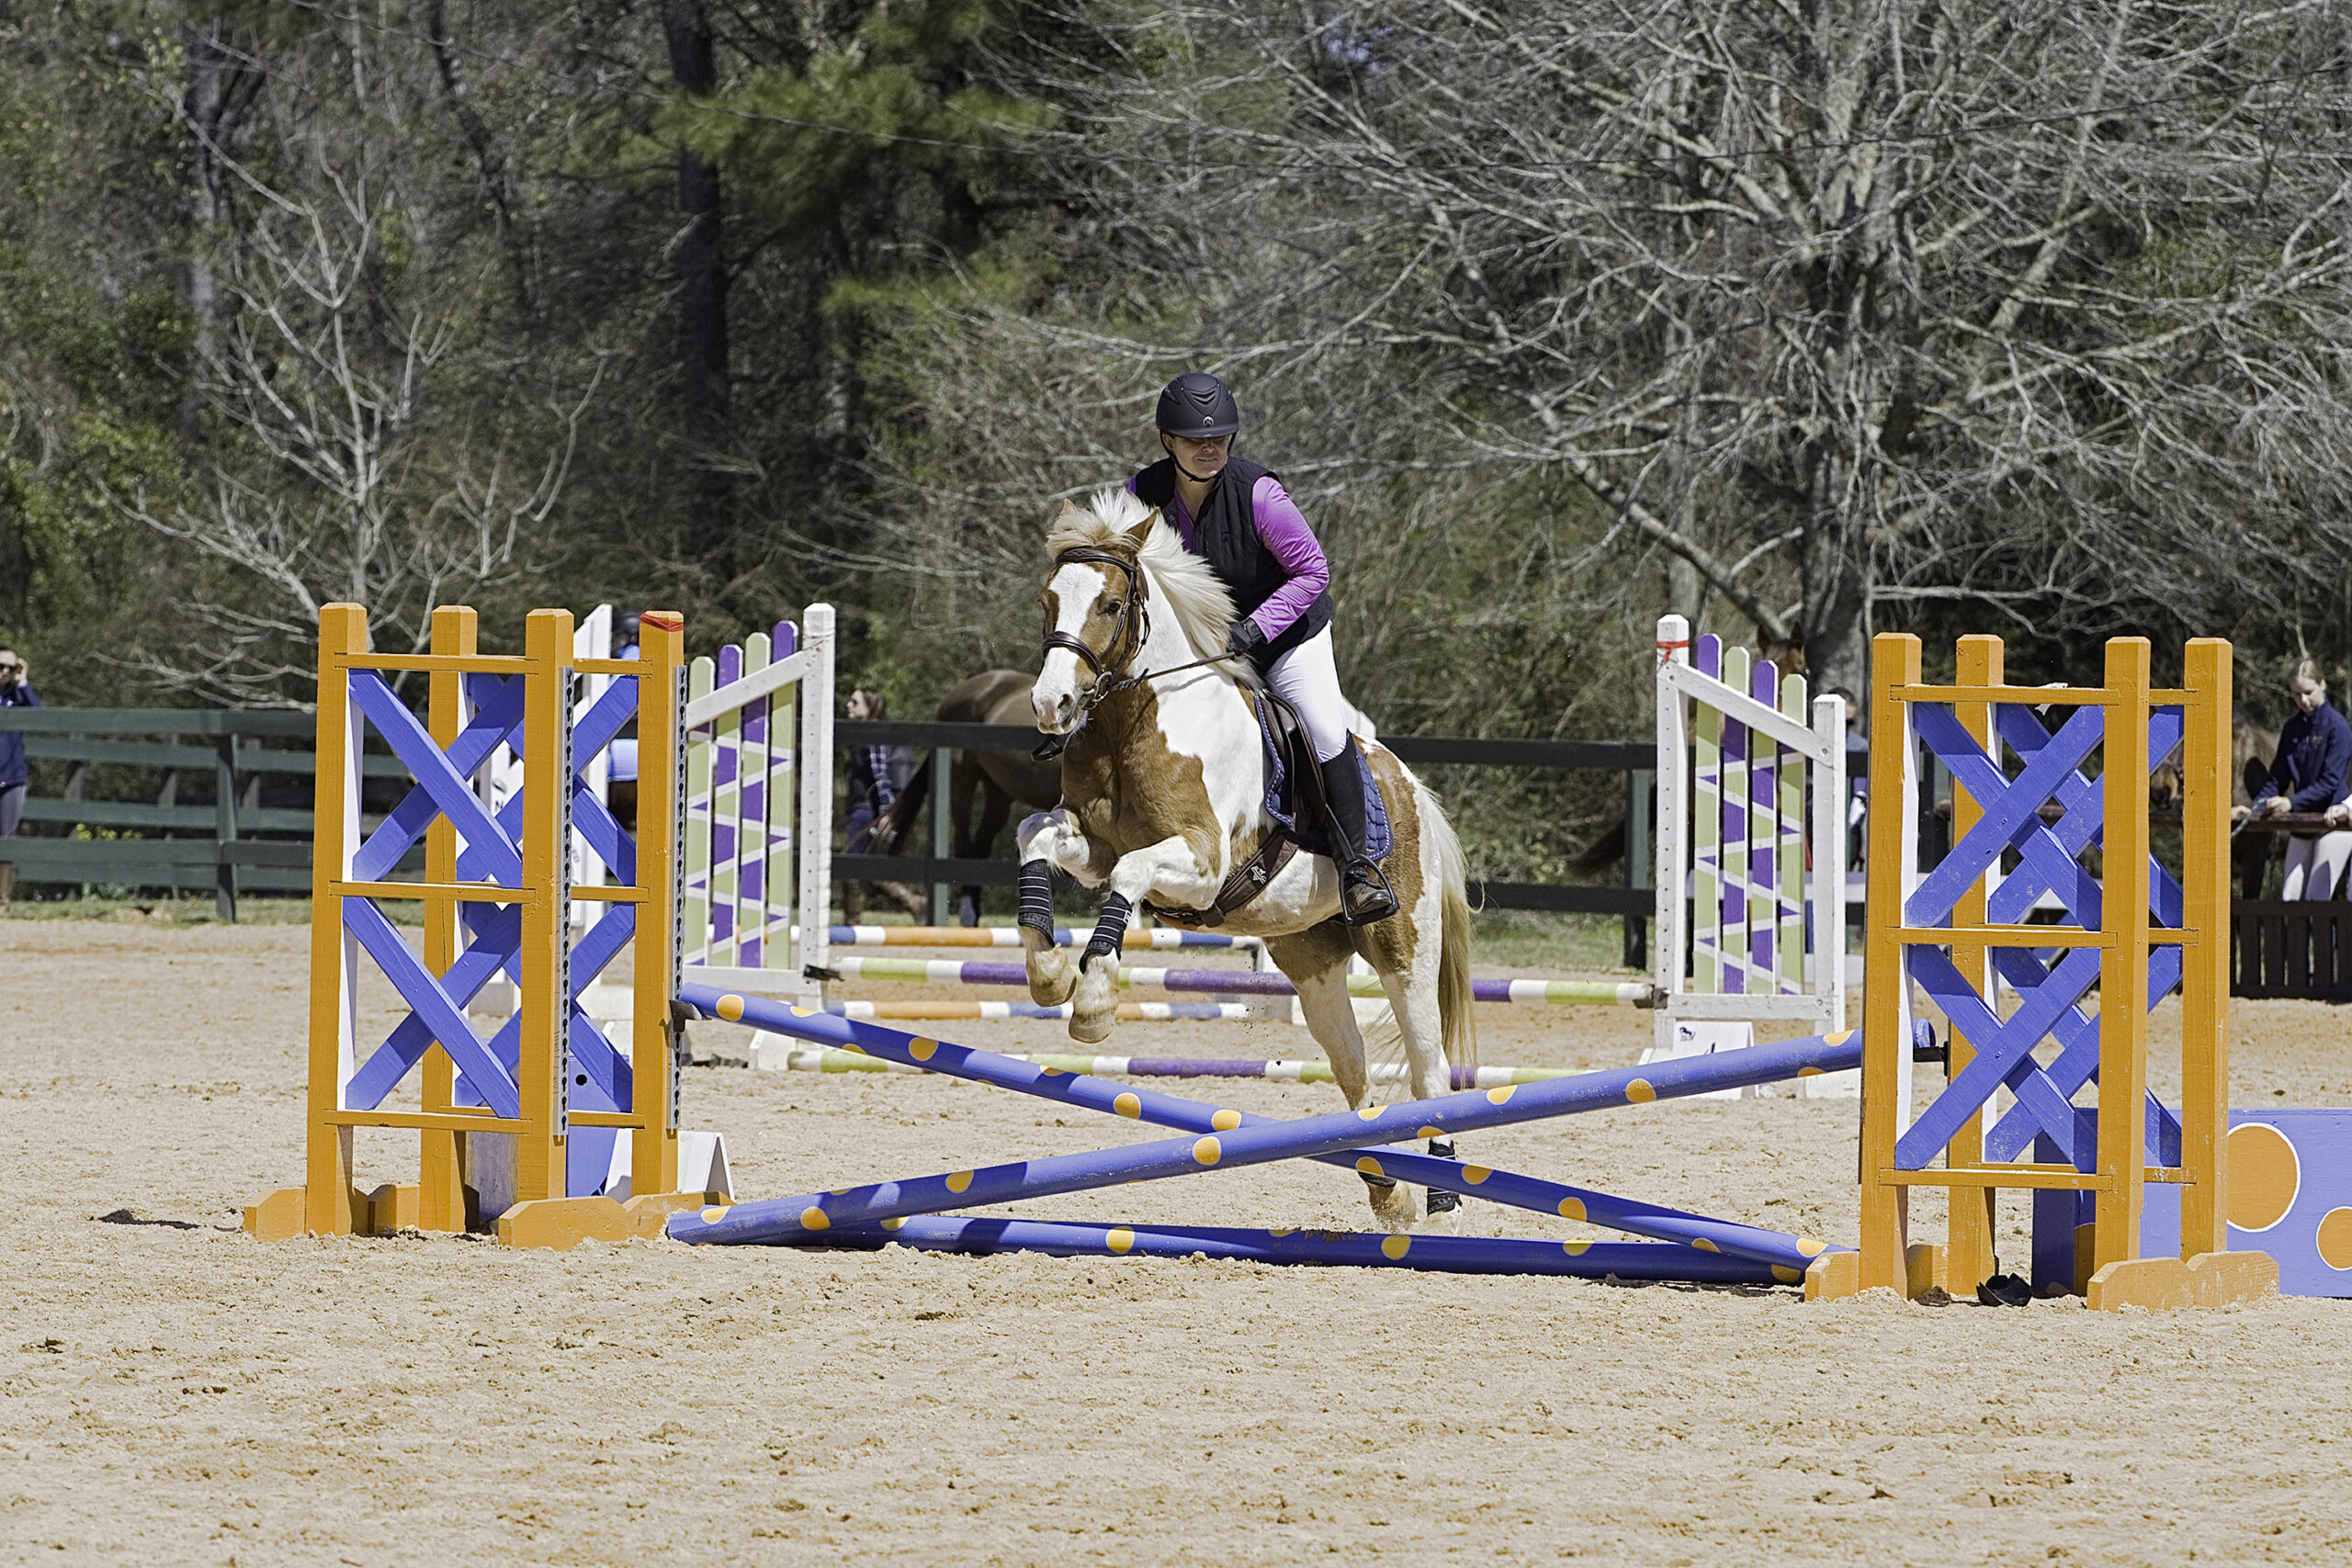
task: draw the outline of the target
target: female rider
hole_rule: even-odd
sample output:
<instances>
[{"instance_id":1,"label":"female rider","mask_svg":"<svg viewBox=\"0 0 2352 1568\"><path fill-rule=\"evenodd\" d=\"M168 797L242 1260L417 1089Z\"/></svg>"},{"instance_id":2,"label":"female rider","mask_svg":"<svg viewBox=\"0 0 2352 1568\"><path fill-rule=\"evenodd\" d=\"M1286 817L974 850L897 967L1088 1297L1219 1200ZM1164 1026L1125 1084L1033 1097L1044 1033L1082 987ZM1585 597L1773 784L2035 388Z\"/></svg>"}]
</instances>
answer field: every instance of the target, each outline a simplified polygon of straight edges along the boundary
<instances>
[{"instance_id":1,"label":"female rider","mask_svg":"<svg viewBox=\"0 0 2352 1568\"><path fill-rule=\"evenodd\" d=\"M1238 614L1228 637L1228 651L1250 660L1270 687L1296 709L1320 765L1336 863L1341 872L1341 916L1351 924L1368 924L1396 913L1397 903L1377 865L1364 854L1370 774L1352 753L1351 709L1341 694L1333 660L1329 565L1316 536L1274 473L1230 453L1239 416L1232 391L1214 375L1192 371L1170 382L1158 399L1157 425L1167 457L1135 475L1128 489L1171 521L1188 549L1204 558L1231 592Z\"/></svg>"}]
</instances>

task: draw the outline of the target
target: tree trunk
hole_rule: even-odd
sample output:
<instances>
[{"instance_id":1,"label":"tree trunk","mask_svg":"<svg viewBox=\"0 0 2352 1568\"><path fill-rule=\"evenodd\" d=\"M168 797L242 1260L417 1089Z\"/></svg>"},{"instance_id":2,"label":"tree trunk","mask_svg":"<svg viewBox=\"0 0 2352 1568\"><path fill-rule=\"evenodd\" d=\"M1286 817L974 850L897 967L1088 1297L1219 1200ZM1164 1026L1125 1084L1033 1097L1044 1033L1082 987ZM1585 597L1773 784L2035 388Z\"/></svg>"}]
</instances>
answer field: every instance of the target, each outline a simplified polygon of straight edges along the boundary
<instances>
[{"instance_id":1,"label":"tree trunk","mask_svg":"<svg viewBox=\"0 0 2352 1568\"><path fill-rule=\"evenodd\" d=\"M230 124L230 64L222 36L223 22L217 17L187 30L188 81L181 108L192 140L194 182L190 196L190 227L185 299L194 329L191 358L177 412L182 440L193 446L201 437L201 367L217 355L220 340L220 295L210 250L225 211L223 142Z\"/></svg>"},{"instance_id":2,"label":"tree trunk","mask_svg":"<svg viewBox=\"0 0 2352 1568\"><path fill-rule=\"evenodd\" d=\"M718 170L684 146L678 152L680 208L687 222L678 247L680 276L680 341L684 389L683 432L695 476L689 487L688 551L694 558L723 578L730 574L731 488L723 464L729 426L727 280L723 247L723 198ZM673 76L688 94L707 95L717 85L713 39L698 0L665 0L662 16Z\"/></svg>"},{"instance_id":3,"label":"tree trunk","mask_svg":"<svg viewBox=\"0 0 2352 1568\"><path fill-rule=\"evenodd\" d=\"M517 309L526 321L537 321L538 302L533 276L532 248L516 210L507 162L490 126L473 102L462 56L448 24L447 0L431 0L426 17L431 44L452 113L473 152L485 191L492 205L501 241L507 252Z\"/></svg>"}]
</instances>

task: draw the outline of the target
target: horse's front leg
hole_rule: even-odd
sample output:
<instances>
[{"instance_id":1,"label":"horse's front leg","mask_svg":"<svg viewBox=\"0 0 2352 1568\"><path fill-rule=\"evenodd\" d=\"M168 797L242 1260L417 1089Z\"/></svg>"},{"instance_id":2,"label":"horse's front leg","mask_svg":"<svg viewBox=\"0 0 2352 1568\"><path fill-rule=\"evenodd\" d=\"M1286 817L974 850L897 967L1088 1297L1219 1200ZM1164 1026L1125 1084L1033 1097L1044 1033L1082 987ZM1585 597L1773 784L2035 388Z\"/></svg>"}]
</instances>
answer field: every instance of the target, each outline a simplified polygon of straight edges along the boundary
<instances>
[{"instance_id":1,"label":"horse's front leg","mask_svg":"<svg viewBox=\"0 0 2352 1568\"><path fill-rule=\"evenodd\" d=\"M1096 930L1080 960L1069 1032L1080 1043L1097 1044L1109 1036L1115 1019L1118 973L1125 931L1135 906L1154 894L1166 905L1204 908L1214 901L1221 881L1190 840L1177 834L1119 858L1110 875L1110 888Z\"/></svg>"},{"instance_id":2,"label":"horse's front leg","mask_svg":"<svg viewBox=\"0 0 2352 1568\"><path fill-rule=\"evenodd\" d=\"M1020 928L1026 961L1026 972L1033 1000L1043 1006L1058 1006L1069 1000L1078 974L1070 954L1056 944L1049 870L1057 865L1087 886L1100 886L1109 869L1109 856L1100 856L1068 809L1058 807L1024 818L1018 833L1022 870Z\"/></svg>"}]
</instances>

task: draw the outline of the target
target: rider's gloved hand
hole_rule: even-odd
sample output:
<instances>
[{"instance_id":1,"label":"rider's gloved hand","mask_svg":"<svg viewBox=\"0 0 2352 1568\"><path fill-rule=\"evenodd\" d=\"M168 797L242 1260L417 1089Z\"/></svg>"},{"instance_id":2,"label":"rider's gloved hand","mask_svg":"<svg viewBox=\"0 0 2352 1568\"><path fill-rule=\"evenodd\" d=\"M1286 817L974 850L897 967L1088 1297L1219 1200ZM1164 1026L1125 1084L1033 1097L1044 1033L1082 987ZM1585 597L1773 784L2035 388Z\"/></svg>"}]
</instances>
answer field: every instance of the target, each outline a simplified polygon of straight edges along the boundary
<instances>
[{"instance_id":1,"label":"rider's gloved hand","mask_svg":"<svg viewBox=\"0 0 2352 1568\"><path fill-rule=\"evenodd\" d=\"M1267 641L1264 634L1251 616L1238 616L1230 625L1227 643L1227 651L1231 654L1246 658Z\"/></svg>"}]
</instances>

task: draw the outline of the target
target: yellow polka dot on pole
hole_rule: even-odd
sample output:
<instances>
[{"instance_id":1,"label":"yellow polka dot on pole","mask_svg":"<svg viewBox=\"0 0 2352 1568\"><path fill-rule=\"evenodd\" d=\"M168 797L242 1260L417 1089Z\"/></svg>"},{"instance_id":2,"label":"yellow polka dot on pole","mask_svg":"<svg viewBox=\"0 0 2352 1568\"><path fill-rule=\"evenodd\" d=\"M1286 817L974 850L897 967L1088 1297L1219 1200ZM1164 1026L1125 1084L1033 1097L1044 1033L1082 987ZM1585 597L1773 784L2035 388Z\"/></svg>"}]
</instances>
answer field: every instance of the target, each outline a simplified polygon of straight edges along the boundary
<instances>
[{"instance_id":1,"label":"yellow polka dot on pole","mask_svg":"<svg viewBox=\"0 0 2352 1568\"><path fill-rule=\"evenodd\" d=\"M917 1061L928 1061L935 1055L939 1047L939 1042L934 1039L918 1037L910 1041L909 1047L909 1055Z\"/></svg>"},{"instance_id":2,"label":"yellow polka dot on pole","mask_svg":"<svg viewBox=\"0 0 2352 1568\"><path fill-rule=\"evenodd\" d=\"M713 1224L723 1218L728 1212L729 1206L706 1206L700 1211L699 1217L705 1224Z\"/></svg>"},{"instance_id":3,"label":"yellow polka dot on pole","mask_svg":"<svg viewBox=\"0 0 2352 1568\"><path fill-rule=\"evenodd\" d=\"M1475 1165L1464 1165L1461 1173L1464 1179L1469 1185L1476 1186L1484 1183L1493 1173L1492 1168Z\"/></svg>"},{"instance_id":4,"label":"yellow polka dot on pole","mask_svg":"<svg viewBox=\"0 0 2352 1568\"><path fill-rule=\"evenodd\" d=\"M1587 1217L1586 1207L1579 1199L1573 1197L1565 1197L1557 1203L1557 1211L1562 1217L1574 1221L1583 1222Z\"/></svg>"},{"instance_id":5,"label":"yellow polka dot on pole","mask_svg":"<svg viewBox=\"0 0 2352 1568\"><path fill-rule=\"evenodd\" d=\"M1140 1118L1141 1107L1139 1098L1132 1092L1122 1092L1114 1100L1113 1108L1119 1116L1134 1119Z\"/></svg>"},{"instance_id":6,"label":"yellow polka dot on pole","mask_svg":"<svg viewBox=\"0 0 2352 1568\"><path fill-rule=\"evenodd\" d=\"M1240 1125L1241 1120L1239 1111L1227 1109L1220 1109L1215 1112L1211 1120L1212 1128L1221 1132L1233 1131Z\"/></svg>"},{"instance_id":7,"label":"yellow polka dot on pole","mask_svg":"<svg viewBox=\"0 0 2352 1568\"><path fill-rule=\"evenodd\" d=\"M1222 1150L1220 1141L1214 1137L1203 1137L1196 1142L1193 1149L1193 1156L1197 1163L1204 1167L1213 1166L1221 1158Z\"/></svg>"},{"instance_id":8,"label":"yellow polka dot on pole","mask_svg":"<svg viewBox=\"0 0 2352 1568\"><path fill-rule=\"evenodd\" d=\"M743 1015L745 1005L744 998L739 995L730 993L722 995L718 1000L714 1010L718 1017L726 1021L740 1021Z\"/></svg>"},{"instance_id":9,"label":"yellow polka dot on pole","mask_svg":"<svg viewBox=\"0 0 2352 1568\"><path fill-rule=\"evenodd\" d=\"M1625 1092L1626 1100L1632 1103L1653 1103L1657 1098L1656 1089L1645 1080L1635 1078L1627 1085Z\"/></svg>"},{"instance_id":10,"label":"yellow polka dot on pole","mask_svg":"<svg viewBox=\"0 0 2352 1568\"><path fill-rule=\"evenodd\" d=\"M1409 1235L1393 1235L1384 1239L1381 1245L1381 1251L1391 1260L1401 1260L1410 1248L1412 1239Z\"/></svg>"},{"instance_id":11,"label":"yellow polka dot on pole","mask_svg":"<svg viewBox=\"0 0 2352 1568\"><path fill-rule=\"evenodd\" d=\"M822 1231L830 1228L830 1218L820 1208L812 1206L804 1210L800 1216L800 1224L804 1229L811 1231Z\"/></svg>"},{"instance_id":12,"label":"yellow polka dot on pole","mask_svg":"<svg viewBox=\"0 0 2352 1568\"><path fill-rule=\"evenodd\" d=\"M960 1194L969 1188L975 1176L972 1170L963 1170L951 1173L945 1177L944 1183L950 1191Z\"/></svg>"},{"instance_id":13,"label":"yellow polka dot on pole","mask_svg":"<svg viewBox=\"0 0 2352 1568\"><path fill-rule=\"evenodd\" d=\"M1107 1249L1114 1254L1125 1254L1132 1248L1136 1237L1131 1228L1118 1227L1110 1230L1106 1235L1105 1243Z\"/></svg>"},{"instance_id":14,"label":"yellow polka dot on pole","mask_svg":"<svg viewBox=\"0 0 2352 1568\"><path fill-rule=\"evenodd\" d=\"M1356 1164L1356 1168L1362 1175L1375 1179L1385 1179L1385 1169L1376 1158L1367 1156L1359 1158Z\"/></svg>"},{"instance_id":15,"label":"yellow polka dot on pole","mask_svg":"<svg viewBox=\"0 0 2352 1568\"><path fill-rule=\"evenodd\" d=\"M1508 1085L1490 1089L1486 1096L1492 1104L1500 1105L1508 1102L1516 1092L1517 1085Z\"/></svg>"}]
</instances>

